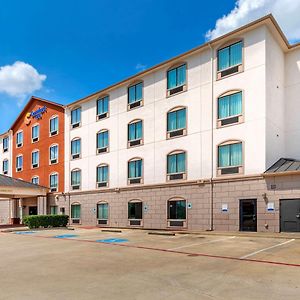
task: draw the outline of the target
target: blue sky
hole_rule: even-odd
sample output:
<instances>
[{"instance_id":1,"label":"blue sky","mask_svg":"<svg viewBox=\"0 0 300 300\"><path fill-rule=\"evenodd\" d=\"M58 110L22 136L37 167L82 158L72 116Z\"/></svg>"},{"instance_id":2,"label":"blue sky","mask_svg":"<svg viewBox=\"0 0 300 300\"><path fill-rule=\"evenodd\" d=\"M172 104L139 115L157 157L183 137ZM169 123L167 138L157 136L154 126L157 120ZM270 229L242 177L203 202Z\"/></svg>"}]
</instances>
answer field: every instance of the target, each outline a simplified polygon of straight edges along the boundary
<instances>
[{"instance_id":1,"label":"blue sky","mask_svg":"<svg viewBox=\"0 0 300 300\"><path fill-rule=\"evenodd\" d=\"M178 0L133 0L127 1L113 0L87 0L83 1L75 0L26 0L1 1L0 18L0 118L0 133L7 130L29 98L31 94L64 104L69 103L136 73L143 67L149 67L190 49L205 42L207 30L215 28L217 19L230 12L235 6L236 1L232 0L209 2L210 1L188 0L183 2ZM23 63L15 65L16 60ZM238 0L245 3L250 0ZM27 76L24 82L23 72ZM3 66L14 66L7 68Z\"/></svg>"}]
</instances>

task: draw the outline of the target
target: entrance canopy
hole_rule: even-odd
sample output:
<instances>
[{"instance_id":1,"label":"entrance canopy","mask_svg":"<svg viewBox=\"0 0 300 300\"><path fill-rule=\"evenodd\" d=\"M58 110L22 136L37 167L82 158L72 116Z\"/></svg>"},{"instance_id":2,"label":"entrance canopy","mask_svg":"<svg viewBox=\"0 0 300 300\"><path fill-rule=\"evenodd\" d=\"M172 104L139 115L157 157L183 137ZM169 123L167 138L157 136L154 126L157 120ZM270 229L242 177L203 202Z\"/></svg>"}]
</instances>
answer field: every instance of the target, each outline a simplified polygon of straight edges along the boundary
<instances>
[{"instance_id":1,"label":"entrance canopy","mask_svg":"<svg viewBox=\"0 0 300 300\"><path fill-rule=\"evenodd\" d=\"M18 179L3 175L0 175L0 198L11 198L9 199L16 198L26 198L42 196L46 196L49 189L46 187L41 186L28 182Z\"/></svg>"}]
</instances>

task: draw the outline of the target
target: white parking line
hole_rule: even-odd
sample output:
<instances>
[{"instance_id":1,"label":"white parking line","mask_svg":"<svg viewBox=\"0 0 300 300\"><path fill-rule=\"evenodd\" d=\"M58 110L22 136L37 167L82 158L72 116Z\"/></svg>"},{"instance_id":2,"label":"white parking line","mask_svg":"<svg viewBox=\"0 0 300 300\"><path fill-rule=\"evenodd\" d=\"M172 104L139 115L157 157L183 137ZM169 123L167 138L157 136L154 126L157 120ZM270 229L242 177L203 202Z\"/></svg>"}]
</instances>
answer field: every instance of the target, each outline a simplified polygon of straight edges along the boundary
<instances>
[{"instance_id":1,"label":"white parking line","mask_svg":"<svg viewBox=\"0 0 300 300\"><path fill-rule=\"evenodd\" d=\"M178 247L167 249L170 250L176 250L184 248L189 247L200 245L213 243L218 242L229 240L234 238L237 236L231 236L233 237L229 237L215 240L204 242L191 244L185 245Z\"/></svg>"},{"instance_id":2,"label":"white parking line","mask_svg":"<svg viewBox=\"0 0 300 300\"><path fill-rule=\"evenodd\" d=\"M240 257L240 259L244 259L252 256L265 251L281 246L285 245L291 242L295 241L295 239L291 239L291 240L286 241L275 245L270 247L265 248L251 253L247 255Z\"/></svg>"}]
</instances>

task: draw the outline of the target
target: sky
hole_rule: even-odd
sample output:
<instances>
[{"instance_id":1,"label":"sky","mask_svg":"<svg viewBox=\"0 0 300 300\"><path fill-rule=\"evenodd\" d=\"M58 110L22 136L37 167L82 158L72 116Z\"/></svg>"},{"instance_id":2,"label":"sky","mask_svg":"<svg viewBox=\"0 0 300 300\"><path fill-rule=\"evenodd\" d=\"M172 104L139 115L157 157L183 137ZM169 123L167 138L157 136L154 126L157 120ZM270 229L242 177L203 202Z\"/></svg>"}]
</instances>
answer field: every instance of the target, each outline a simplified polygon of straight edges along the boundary
<instances>
[{"instance_id":1,"label":"sky","mask_svg":"<svg viewBox=\"0 0 300 300\"><path fill-rule=\"evenodd\" d=\"M28 100L33 95L64 104L70 103L163 61L193 48L271 12L275 16L291 43L300 41L300 0L217 0L213 1L187 0L183 2L178 0L41 0L1 0L0 12L0 133L7 131Z\"/></svg>"}]
</instances>

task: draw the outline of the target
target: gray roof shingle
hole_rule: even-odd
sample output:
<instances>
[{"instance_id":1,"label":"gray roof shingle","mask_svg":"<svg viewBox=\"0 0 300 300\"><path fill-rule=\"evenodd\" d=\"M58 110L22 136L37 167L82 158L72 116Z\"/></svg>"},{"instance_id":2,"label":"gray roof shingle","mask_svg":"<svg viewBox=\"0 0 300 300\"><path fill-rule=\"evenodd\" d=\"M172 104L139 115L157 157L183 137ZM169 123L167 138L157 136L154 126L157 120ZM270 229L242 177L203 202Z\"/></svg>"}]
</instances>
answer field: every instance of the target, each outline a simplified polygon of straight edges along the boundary
<instances>
[{"instance_id":1,"label":"gray roof shingle","mask_svg":"<svg viewBox=\"0 0 300 300\"><path fill-rule=\"evenodd\" d=\"M286 158L280 158L280 159L264 172L264 174L279 173L293 171L300 171L300 161L298 160Z\"/></svg>"},{"instance_id":2,"label":"gray roof shingle","mask_svg":"<svg viewBox=\"0 0 300 300\"><path fill-rule=\"evenodd\" d=\"M14 187L25 188L33 188L37 189L46 188L42 186L41 186L28 182L18 179L3 175L0 174L0 186Z\"/></svg>"}]
</instances>

